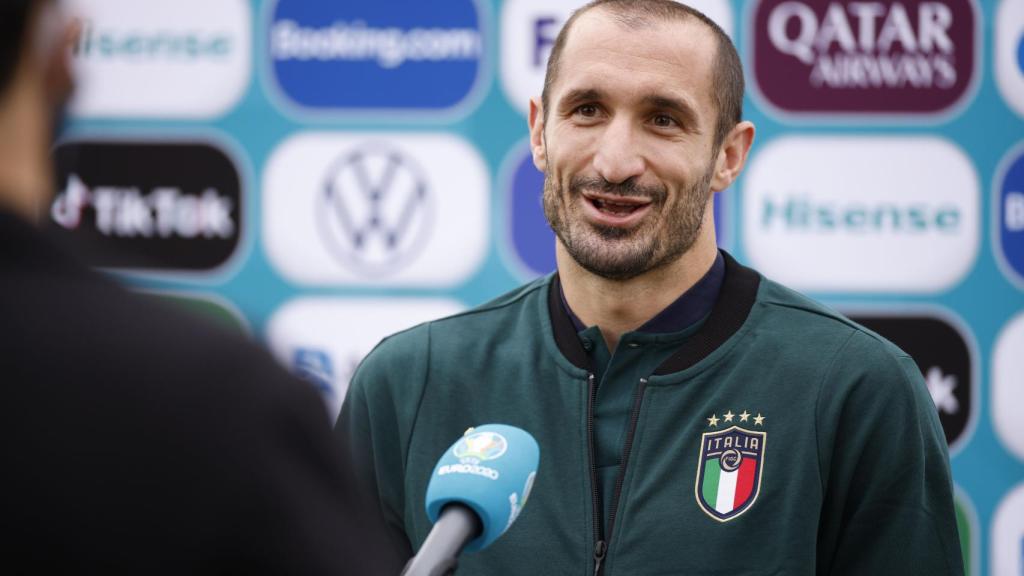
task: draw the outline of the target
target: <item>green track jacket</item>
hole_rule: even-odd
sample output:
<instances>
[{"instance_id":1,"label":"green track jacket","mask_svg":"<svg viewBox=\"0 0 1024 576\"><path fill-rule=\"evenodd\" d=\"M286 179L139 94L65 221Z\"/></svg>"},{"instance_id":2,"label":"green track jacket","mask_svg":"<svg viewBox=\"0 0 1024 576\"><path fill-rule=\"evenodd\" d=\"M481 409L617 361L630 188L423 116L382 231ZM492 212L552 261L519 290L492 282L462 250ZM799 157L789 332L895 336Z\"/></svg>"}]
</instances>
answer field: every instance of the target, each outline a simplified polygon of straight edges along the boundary
<instances>
[{"instance_id":1,"label":"green track jacket","mask_svg":"<svg viewBox=\"0 0 1024 576\"><path fill-rule=\"evenodd\" d=\"M527 429L541 445L540 467L528 505L510 530L486 550L462 557L457 574L625 575L758 576L781 575L934 576L963 574L946 445L934 408L914 361L892 344L830 310L759 275L726 255L726 277L715 307L701 328L653 373L637 382L607 529L602 524L592 462L594 384L576 332L548 276L465 313L421 325L385 339L363 362L353 380L336 428L345 433L401 552L408 555L420 546L431 528L424 509L426 487L438 457L470 426L501 422Z\"/></svg>"}]
</instances>

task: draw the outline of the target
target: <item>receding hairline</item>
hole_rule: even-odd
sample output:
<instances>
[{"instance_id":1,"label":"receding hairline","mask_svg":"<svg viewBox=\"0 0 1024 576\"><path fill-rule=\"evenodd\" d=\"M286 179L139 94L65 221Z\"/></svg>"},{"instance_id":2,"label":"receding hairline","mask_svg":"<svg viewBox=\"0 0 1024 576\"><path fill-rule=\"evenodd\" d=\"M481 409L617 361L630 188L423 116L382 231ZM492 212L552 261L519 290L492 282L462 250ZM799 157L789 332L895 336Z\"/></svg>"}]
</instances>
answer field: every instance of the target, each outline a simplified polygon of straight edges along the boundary
<instances>
[{"instance_id":1,"label":"receding hairline","mask_svg":"<svg viewBox=\"0 0 1024 576\"><path fill-rule=\"evenodd\" d=\"M616 23L630 30L641 29L659 24L697 22L704 25L712 43L713 50L709 57L712 63L709 80L710 97L716 114L715 145L721 142L729 131L742 120L744 90L743 66L731 37L713 20L695 8L675 0L595 0L574 11L565 23L554 44L549 57L541 99L544 117L548 114L552 89L560 75L562 54L571 36L577 20L593 12L606 14Z\"/></svg>"},{"instance_id":2,"label":"receding hairline","mask_svg":"<svg viewBox=\"0 0 1024 576\"><path fill-rule=\"evenodd\" d=\"M586 5L576 10L564 24L565 36L562 50L567 47L580 20L598 17L603 14L609 16L611 21L625 29L633 31L647 29L657 26L662 26L674 23L684 24L692 22L703 23L696 15L683 10L666 13L669 19L660 19L631 7L613 3L605 3L594 5ZM546 73L542 101L546 113L549 93L555 81L560 75L561 62L557 61L557 66L550 67ZM709 56L714 59L720 49L716 40L713 29L704 25L705 32L714 52ZM713 81L714 70L708 71ZM557 54L560 61L562 51Z\"/></svg>"}]
</instances>

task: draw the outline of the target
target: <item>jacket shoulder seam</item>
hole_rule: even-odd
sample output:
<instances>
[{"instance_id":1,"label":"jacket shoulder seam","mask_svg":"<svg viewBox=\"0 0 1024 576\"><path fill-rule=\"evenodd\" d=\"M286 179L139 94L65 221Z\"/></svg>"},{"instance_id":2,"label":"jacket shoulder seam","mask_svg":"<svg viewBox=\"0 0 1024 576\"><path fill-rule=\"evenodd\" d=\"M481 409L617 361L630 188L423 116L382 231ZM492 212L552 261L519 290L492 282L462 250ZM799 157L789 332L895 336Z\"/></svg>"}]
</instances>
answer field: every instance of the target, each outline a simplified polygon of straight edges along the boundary
<instances>
[{"instance_id":1,"label":"jacket shoulder seam","mask_svg":"<svg viewBox=\"0 0 1024 576\"><path fill-rule=\"evenodd\" d=\"M542 282L538 282L533 286L523 288L519 293L505 301L488 303L454 314L428 322L431 325L447 321L500 310L517 304L532 294L548 285L547 281Z\"/></svg>"}]
</instances>

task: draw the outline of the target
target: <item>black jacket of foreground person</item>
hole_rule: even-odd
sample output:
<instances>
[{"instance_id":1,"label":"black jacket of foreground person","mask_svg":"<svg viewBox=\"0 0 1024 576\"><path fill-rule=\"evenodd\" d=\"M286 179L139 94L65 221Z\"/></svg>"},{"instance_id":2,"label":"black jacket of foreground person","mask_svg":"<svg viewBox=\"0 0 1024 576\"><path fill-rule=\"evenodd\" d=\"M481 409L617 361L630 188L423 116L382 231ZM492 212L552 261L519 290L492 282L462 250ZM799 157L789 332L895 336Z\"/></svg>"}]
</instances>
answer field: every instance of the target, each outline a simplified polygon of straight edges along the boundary
<instances>
[{"instance_id":1,"label":"black jacket of foreground person","mask_svg":"<svg viewBox=\"0 0 1024 576\"><path fill-rule=\"evenodd\" d=\"M84 268L22 220L0 210L0 368L3 471L0 516L4 535L2 572L51 573L220 574L396 574L401 566L379 554L375 527L363 514L337 452L323 405L312 388L290 377L257 347L178 311L149 301Z\"/></svg>"}]
</instances>

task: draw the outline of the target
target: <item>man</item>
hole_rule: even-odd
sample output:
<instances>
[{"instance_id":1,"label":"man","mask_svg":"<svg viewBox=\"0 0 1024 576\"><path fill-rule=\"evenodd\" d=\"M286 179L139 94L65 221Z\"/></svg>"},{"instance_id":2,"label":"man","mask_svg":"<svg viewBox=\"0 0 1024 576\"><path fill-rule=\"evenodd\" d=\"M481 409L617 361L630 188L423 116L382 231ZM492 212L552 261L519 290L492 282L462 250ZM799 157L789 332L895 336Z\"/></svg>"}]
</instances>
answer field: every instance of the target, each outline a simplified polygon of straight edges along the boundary
<instances>
[{"instance_id":1,"label":"man","mask_svg":"<svg viewBox=\"0 0 1024 576\"><path fill-rule=\"evenodd\" d=\"M283 373L263 352L169 308L160 307L83 268L35 229L46 211L52 188L49 148L54 115L70 89L69 56L76 29L59 16L56 2L41 0L4 0L0 5L0 367L3 487L0 497L4 573L205 574L395 574L401 564L380 553L374 524L359 516L317 393Z\"/></svg>"},{"instance_id":2,"label":"man","mask_svg":"<svg viewBox=\"0 0 1024 576\"><path fill-rule=\"evenodd\" d=\"M573 14L553 46L542 99L532 101L529 122L534 163L545 173L544 209L557 238L557 272L467 313L416 327L383 341L358 370L336 429L352 434L353 445L395 538L406 556L421 545L430 528L422 501L435 459L466 427L491 421L512 424L533 433L540 445L541 461L530 502L513 527L487 551L464 557L459 574L682 574L847 575L962 574L946 448L934 409L913 360L889 343L822 306L758 275L716 248L712 216L712 195L727 188L742 170L754 136L753 124L741 120L743 73L730 39L702 14L669 0L597 0Z\"/></svg>"}]
</instances>

